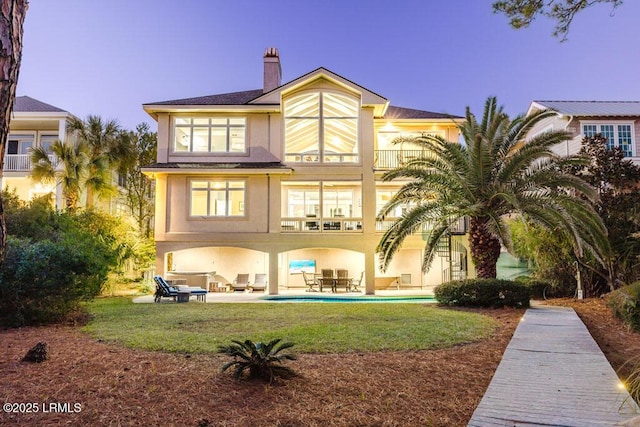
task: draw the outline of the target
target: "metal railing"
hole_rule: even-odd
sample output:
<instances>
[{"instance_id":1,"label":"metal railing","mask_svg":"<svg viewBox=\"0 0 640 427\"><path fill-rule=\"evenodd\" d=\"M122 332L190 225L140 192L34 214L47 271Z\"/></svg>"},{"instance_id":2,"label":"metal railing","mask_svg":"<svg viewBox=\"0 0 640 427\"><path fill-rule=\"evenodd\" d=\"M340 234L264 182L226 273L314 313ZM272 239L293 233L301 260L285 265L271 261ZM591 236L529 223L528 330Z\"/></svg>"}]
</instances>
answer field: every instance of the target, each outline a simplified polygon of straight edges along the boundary
<instances>
[{"instance_id":1,"label":"metal railing","mask_svg":"<svg viewBox=\"0 0 640 427\"><path fill-rule=\"evenodd\" d=\"M449 232L452 234L466 234L468 230L468 217L464 217L457 220L452 221L449 227ZM387 231L393 224L398 218L387 218L384 220L376 220L376 231L381 232ZM421 232L426 232L430 231L434 226L430 223L423 224Z\"/></svg>"},{"instance_id":2,"label":"metal railing","mask_svg":"<svg viewBox=\"0 0 640 427\"><path fill-rule=\"evenodd\" d=\"M281 232L285 233L308 232L320 233L321 232L362 232L362 218L337 218L281 218Z\"/></svg>"},{"instance_id":3,"label":"metal railing","mask_svg":"<svg viewBox=\"0 0 640 427\"><path fill-rule=\"evenodd\" d=\"M403 165L412 160L423 157L429 156L429 151L425 150L374 150L374 167L377 169L392 169Z\"/></svg>"}]
</instances>

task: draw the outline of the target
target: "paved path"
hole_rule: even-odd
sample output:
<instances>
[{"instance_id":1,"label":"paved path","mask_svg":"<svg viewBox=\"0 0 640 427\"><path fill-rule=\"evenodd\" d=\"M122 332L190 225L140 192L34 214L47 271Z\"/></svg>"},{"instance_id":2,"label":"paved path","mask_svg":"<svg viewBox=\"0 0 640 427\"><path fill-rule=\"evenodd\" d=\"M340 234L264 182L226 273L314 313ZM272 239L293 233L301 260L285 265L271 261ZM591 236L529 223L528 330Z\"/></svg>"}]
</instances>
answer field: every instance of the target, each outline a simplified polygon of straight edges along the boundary
<instances>
[{"instance_id":1,"label":"paved path","mask_svg":"<svg viewBox=\"0 0 640 427\"><path fill-rule=\"evenodd\" d=\"M600 426L613 426L640 414L640 409L620 385L617 375L573 309L560 307L536 307L527 310L504 354L497 370L484 396L467 426L573 426L577 427Z\"/></svg>"}]
</instances>

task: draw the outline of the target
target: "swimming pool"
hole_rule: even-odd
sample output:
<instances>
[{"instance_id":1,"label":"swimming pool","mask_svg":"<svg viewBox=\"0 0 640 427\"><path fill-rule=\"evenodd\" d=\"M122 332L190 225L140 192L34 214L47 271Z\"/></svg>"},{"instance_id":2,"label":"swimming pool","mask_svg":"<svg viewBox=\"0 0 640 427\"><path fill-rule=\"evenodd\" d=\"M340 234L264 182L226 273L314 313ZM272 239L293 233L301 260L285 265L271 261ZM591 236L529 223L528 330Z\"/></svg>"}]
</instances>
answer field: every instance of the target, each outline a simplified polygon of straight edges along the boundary
<instances>
[{"instance_id":1,"label":"swimming pool","mask_svg":"<svg viewBox=\"0 0 640 427\"><path fill-rule=\"evenodd\" d=\"M266 295L258 298L265 301L282 302L342 302L365 303L437 303L435 297L426 295L416 296L384 296L362 295L334 295L312 294L306 295Z\"/></svg>"}]
</instances>

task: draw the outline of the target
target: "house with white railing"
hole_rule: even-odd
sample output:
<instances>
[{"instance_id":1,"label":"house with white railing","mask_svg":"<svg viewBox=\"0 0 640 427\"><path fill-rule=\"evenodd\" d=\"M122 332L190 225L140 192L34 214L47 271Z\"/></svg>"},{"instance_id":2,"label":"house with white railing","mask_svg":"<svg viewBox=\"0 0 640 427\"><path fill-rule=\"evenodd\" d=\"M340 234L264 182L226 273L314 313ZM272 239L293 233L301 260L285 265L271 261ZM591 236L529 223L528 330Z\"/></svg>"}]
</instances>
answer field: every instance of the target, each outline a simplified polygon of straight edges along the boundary
<instances>
[{"instance_id":1,"label":"house with white railing","mask_svg":"<svg viewBox=\"0 0 640 427\"><path fill-rule=\"evenodd\" d=\"M30 177L32 167L30 151L34 147L49 147L53 141L60 139L64 140L66 136L66 122L72 115L67 111L27 96L16 96L10 123L10 131L7 139L3 170L0 182L2 190L15 191L21 199L26 200L49 194L54 194L56 207L63 208L62 192L54 183L35 183Z\"/></svg>"},{"instance_id":2,"label":"house with white railing","mask_svg":"<svg viewBox=\"0 0 640 427\"><path fill-rule=\"evenodd\" d=\"M217 285L231 283L238 274L268 274L267 293L276 294L283 290L306 289L302 270L311 275L325 269L346 269L353 278L363 277L361 288L367 295L381 289L431 289L444 280L465 277L468 270L465 223L453 224L449 238L442 241L440 251L428 273L421 272L425 235L419 232L409 237L386 271L380 271L376 247L383 233L407 208L399 207L391 218L377 219L377 212L404 183L380 181L383 173L425 153L413 143L393 144L395 138L431 134L458 142L458 125L464 118L446 114L391 105L387 98L322 66L283 84L280 58L277 49L267 49L263 58L263 87L258 89L147 103L142 108L158 122L158 161L143 170L156 182L155 237L157 254L156 271L170 279L179 279L214 290Z\"/></svg>"}]
</instances>

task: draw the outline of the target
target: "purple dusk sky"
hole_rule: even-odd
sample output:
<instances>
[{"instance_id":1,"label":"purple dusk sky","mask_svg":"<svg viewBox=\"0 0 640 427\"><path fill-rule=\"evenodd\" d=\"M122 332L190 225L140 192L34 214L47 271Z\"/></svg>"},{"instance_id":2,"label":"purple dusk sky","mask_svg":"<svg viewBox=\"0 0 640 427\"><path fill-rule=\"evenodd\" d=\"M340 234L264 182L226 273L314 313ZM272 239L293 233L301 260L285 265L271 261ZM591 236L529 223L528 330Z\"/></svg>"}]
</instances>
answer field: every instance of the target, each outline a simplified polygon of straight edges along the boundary
<instances>
[{"instance_id":1,"label":"purple dusk sky","mask_svg":"<svg viewBox=\"0 0 640 427\"><path fill-rule=\"evenodd\" d=\"M572 25L568 42L562 43L552 36L553 22L541 17L530 28L516 31L509 27L506 17L491 13L492 0L186 0L178 1L165 0L31 0L25 23L23 55L17 94L29 96L64 109L84 119L89 113L116 119L125 127L132 130L139 122L148 122L155 131L157 123L142 110L143 103L261 88L262 84L262 56L266 46L279 48L285 82L322 66L389 99L392 105L462 115L467 105L479 117L486 97L495 94L511 115L524 112L532 100L640 100L639 34L640 1L627 1L612 14L609 5L596 5L580 13Z\"/></svg>"}]
</instances>

